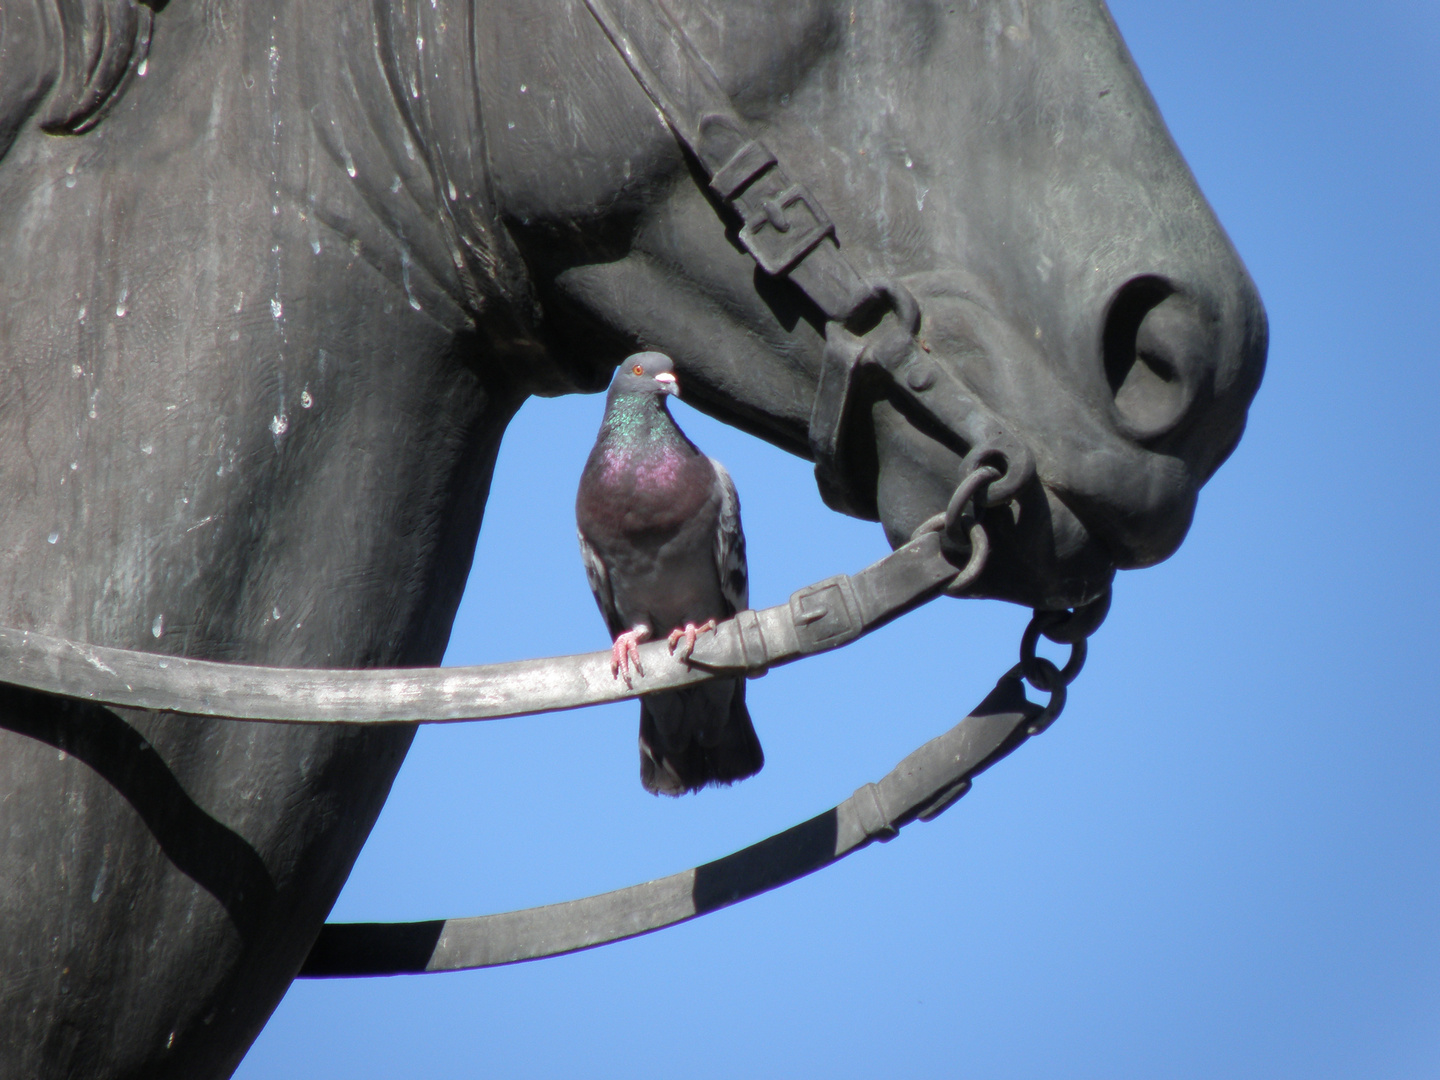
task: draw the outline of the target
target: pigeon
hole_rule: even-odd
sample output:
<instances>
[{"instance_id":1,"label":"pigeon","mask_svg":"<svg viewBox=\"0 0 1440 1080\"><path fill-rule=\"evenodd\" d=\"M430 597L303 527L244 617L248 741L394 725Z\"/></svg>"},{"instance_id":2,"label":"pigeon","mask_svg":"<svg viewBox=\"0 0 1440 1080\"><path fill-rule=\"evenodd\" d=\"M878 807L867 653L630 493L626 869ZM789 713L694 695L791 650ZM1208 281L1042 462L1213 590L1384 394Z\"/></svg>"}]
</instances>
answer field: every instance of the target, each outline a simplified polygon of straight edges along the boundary
<instances>
[{"instance_id":1,"label":"pigeon","mask_svg":"<svg viewBox=\"0 0 1440 1080\"><path fill-rule=\"evenodd\" d=\"M672 420L666 400L680 391L670 358L654 351L629 356L612 381L600 430L583 472L575 502L579 543L589 584L612 637L612 673L629 681L631 664L640 672L639 642L666 633L672 653L682 644L687 657L699 636L748 606L748 573L736 489L724 466L700 452ZM640 744L641 783L650 793L677 796L714 784L728 784L759 772L765 759L745 703L744 677L715 679L692 687L654 693L641 698Z\"/></svg>"}]
</instances>

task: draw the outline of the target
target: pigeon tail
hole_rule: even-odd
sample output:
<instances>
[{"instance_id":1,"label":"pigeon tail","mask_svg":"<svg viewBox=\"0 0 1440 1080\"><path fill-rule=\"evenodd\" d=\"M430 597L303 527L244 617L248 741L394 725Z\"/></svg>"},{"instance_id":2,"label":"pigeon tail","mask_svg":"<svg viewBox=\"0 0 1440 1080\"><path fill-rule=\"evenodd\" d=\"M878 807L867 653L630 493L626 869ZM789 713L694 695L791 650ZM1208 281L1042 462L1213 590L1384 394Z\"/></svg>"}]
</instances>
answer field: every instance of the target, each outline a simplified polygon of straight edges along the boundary
<instances>
[{"instance_id":1,"label":"pigeon tail","mask_svg":"<svg viewBox=\"0 0 1440 1080\"><path fill-rule=\"evenodd\" d=\"M640 749L642 785L653 794L677 796L714 784L729 784L757 773L764 765L764 756L745 703L745 679L716 679L698 686L648 695L641 699Z\"/></svg>"}]
</instances>

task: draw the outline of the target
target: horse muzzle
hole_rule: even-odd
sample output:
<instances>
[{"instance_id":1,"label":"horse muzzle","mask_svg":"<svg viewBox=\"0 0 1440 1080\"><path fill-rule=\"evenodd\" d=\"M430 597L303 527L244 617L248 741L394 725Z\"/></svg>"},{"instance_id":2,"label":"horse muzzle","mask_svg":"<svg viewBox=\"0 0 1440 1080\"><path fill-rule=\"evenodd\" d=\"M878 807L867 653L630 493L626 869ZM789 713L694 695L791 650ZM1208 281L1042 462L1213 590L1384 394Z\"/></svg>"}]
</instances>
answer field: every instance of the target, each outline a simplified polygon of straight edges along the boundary
<instances>
[{"instance_id":1,"label":"horse muzzle","mask_svg":"<svg viewBox=\"0 0 1440 1080\"><path fill-rule=\"evenodd\" d=\"M1217 369L1246 370L1224 348L1219 327L1193 293L1154 276L1136 278L1117 291L1100 311L1094 348L1057 355L1034 331L1022 333L976 288L960 285L949 274L906 279L920 311L908 359L859 366L844 450L857 489L874 492L874 504L863 509L883 522L892 545L905 542L920 524L944 509L953 489L988 452L1011 467L1007 487L985 512L994 552L973 593L1046 608L1084 604L1104 590L1116 570L1151 565L1173 553L1188 531L1200 486L1237 441L1255 381L1230 377L1225 392L1217 392ZM955 401L974 400L973 416L953 423L925 400L935 381L952 380Z\"/></svg>"}]
</instances>

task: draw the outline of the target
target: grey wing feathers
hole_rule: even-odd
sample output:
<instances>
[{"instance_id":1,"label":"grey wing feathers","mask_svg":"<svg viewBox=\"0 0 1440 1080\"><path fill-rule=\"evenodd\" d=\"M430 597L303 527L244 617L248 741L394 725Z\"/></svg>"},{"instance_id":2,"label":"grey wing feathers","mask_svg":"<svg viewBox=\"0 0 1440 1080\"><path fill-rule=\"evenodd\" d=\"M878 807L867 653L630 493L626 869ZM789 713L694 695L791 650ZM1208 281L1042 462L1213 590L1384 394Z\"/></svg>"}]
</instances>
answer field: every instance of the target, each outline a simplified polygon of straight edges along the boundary
<instances>
[{"instance_id":1,"label":"grey wing feathers","mask_svg":"<svg viewBox=\"0 0 1440 1080\"><path fill-rule=\"evenodd\" d=\"M626 628L620 625L621 621L614 602L613 591L608 570L593 547L581 531L577 530L577 536L587 579L601 613L613 636L623 632Z\"/></svg>"},{"instance_id":2,"label":"grey wing feathers","mask_svg":"<svg viewBox=\"0 0 1440 1080\"><path fill-rule=\"evenodd\" d=\"M721 493L721 502L714 547L715 564L719 575L722 592L733 613L748 609L748 572L738 496L732 480L724 466L712 457L711 461Z\"/></svg>"}]
</instances>

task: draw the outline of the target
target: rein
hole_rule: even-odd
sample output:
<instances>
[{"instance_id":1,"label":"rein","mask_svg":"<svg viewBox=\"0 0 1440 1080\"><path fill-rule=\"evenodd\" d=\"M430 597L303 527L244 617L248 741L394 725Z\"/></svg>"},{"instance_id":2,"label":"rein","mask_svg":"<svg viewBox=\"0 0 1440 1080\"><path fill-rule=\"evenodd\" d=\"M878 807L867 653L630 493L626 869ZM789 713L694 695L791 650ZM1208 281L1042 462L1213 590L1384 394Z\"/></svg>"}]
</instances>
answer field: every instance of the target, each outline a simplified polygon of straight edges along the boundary
<instances>
[{"instance_id":1,"label":"rein","mask_svg":"<svg viewBox=\"0 0 1440 1080\"><path fill-rule=\"evenodd\" d=\"M485 916L393 923L325 923L297 978L366 977L479 969L566 954L646 934L729 906L804 877L877 841L888 842L910 821L931 821L969 791L974 777L1047 728L1065 707L1067 685L1077 677L1086 659L1086 641L1107 615L1110 592L1088 605L1071 611L1036 611L1021 639L1021 660L962 722L910 754L878 782L868 783L832 809L730 855L671 876L574 901ZM712 640L727 639L732 644L691 658L705 678L724 672L762 673L767 665L806 655L768 652L762 634L744 629L792 621L795 628L825 626L840 631L837 637L810 638L815 653L849 643L895 616L953 589L962 591L982 571L989 548L978 515L984 487L1000 474L984 465L961 484L968 497L921 527L913 541L856 576L831 578L793 594L789 605L740 614L720 625ZM961 573L945 560L915 563L912 550L926 550L969 517L968 533L977 540ZM1035 652L1041 635L1072 648L1063 668ZM1044 707L1026 699L1024 682L1051 695Z\"/></svg>"},{"instance_id":2,"label":"rein","mask_svg":"<svg viewBox=\"0 0 1440 1080\"><path fill-rule=\"evenodd\" d=\"M238 721L316 724L437 723L509 717L622 700L723 675L760 675L771 667L845 645L941 595L962 595L982 573L990 550L983 523L988 490L1002 475L984 464L963 479L946 511L923 524L909 543L857 574L832 577L795 592L787 604L738 614L701 637L689 659L673 657L664 642L642 646L640 669L628 684L611 674L609 652L461 668L348 670L279 668L212 662L97 646L0 627L0 682L92 703ZM729 906L814 872L876 841L889 841L908 822L935 818L969 790L973 778L1051 724L1066 704L1066 688L1085 664L1086 642L1108 612L1109 593L1074 611L1036 611L1021 641L1021 661L1001 678L992 692L954 728L914 751L878 782L865 785L833 809L729 856L666 878L570 902L493 915L421 922L324 924L298 977L352 977L463 970L559 955L641 935ZM1064 668L1035 653L1041 635L1072 647ZM1051 697L1043 707L1026 699L1024 681Z\"/></svg>"},{"instance_id":3,"label":"rein","mask_svg":"<svg viewBox=\"0 0 1440 1080\"><path fill-rule=\"evenodd\" d=\"M795 592L786 604L737 614L700 638L688 659L671 654L664 641L641 646L641 668L625 682L612 673L610 651L467 667L376 669L301 669L214 662L99 646L0 627L0 679L12 685L104 705L234 720L306 724L440 723L505 718L613 702L705 681L719 674L761 675L769 668L845 645L943 593L966 589L983 568L988 542L969 543L964 536L983 536L966 502L964 513L958 503L952 526L939 514L909 542L860 573L829 578ZM959 572L944 552L954 531L972 551L964 569ZM997 471L983 466L968 486L973 491Z\"/></svg>"}]
</instances>

